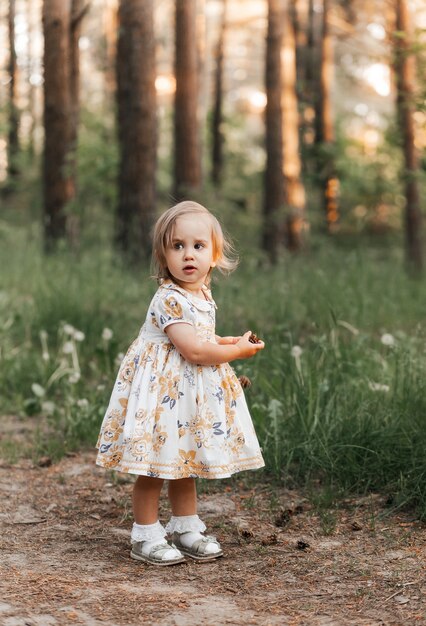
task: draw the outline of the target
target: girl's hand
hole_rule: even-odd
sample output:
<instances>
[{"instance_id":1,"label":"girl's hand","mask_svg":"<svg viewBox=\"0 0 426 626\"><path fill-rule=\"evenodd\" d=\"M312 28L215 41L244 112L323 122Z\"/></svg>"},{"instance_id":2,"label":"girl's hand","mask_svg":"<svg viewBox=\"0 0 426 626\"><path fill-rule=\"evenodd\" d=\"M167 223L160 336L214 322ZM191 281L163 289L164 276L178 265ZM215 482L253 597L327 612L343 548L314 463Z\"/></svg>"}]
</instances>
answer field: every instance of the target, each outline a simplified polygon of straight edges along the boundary
<instances>
[{"instance_id":1,"label":"girl's hand","mask_svg":"<svg viewBox=\"0 0 426 626\"><path fill-rule=\"evenodd\" d=\"M241 336L237 337L229 336L225 336L227 337L217 337L217 343L220 345L233 345L238 343L238 342L241 338Z\"/></svg>"},{"instance_id":2,"label":"girl's hand","mask_svg":"<svg viewBox=\"0 0 426 626\"><path fill-rule=\"evenodd\" d=\"M259 343L253 343L248 340L251 336L251 331L247 331L236 343L236 347L240 348L240 354L239 358L249 358L255 355L258 351L264 349L265 345L263 341L259 341Z\"/></svg>"}]
</instances>

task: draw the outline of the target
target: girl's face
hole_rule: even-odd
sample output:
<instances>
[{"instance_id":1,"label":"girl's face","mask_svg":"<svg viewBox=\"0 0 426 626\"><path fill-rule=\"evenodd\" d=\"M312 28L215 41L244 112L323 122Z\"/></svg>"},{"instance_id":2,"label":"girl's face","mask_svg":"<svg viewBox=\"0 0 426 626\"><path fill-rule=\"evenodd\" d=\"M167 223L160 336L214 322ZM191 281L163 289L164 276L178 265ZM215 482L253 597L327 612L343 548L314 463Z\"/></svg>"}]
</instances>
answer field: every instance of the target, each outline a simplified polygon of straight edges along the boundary
<instances>
[{"instance_id":1,"label":"girl's face","mask_svg":"<svg viewBox=\"0 0 426 626\"><path fill-rule=\"evenodd\" d=\"M209 218L205 216L198 216L188 215L177 218L173 228L170 244L166 250L165 255L168 270L177 283L185 289L192 292L199 292L211 268L215 265L213 257L212 228Z\"/></svg>"}]
</instances>

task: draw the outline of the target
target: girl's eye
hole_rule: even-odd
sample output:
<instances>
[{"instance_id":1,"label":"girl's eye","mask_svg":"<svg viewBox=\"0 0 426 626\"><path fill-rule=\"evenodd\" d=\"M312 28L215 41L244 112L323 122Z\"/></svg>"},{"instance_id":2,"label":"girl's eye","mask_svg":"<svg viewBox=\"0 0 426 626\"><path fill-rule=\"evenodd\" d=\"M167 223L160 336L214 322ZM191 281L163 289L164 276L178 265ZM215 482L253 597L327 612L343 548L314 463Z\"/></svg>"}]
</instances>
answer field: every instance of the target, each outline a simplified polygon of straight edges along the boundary
<instances>
[{"instance_id":1,"label":"girl's eye","mask_svg":"<svg viewBox=\"0 0 426 626\"><path fill-rule=\"evenodd\" d=\"M173 247L175 250L179 250L183 248L183 244L181 243L175 243L173 246Z\"/></svg>"},{"instance_id":2,"label":"girl's eye","mask_svg":"<svg viewBox=\"0 0 426 626\"><path fill-rule=\"evenodd\" d=\"M196 243L194 247L198 250L203 248L205 246L201 243Z\"/></svg>"}]
</instances>

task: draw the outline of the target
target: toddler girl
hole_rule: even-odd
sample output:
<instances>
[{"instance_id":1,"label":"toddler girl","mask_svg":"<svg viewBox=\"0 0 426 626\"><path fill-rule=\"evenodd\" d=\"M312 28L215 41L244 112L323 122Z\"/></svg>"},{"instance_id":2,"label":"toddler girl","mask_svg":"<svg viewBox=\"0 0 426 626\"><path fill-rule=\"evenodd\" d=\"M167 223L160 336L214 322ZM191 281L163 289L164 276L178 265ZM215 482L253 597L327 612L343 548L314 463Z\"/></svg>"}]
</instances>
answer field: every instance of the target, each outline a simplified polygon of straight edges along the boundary
<instances>
[{"instance_id":1,"label":"toddler girl","mask_svg":"<svg viewBox=\"0 0 426 626\"><path fill-rule=\"evenodd\" d=\"M204 534L206 527L197 514L196 478L224 478L243 470L261 468L264 463L241 386L228 362L253 356L264 347L264 343L250 343L250 330L241 337L220 337L215 334L215 305L208 287L212 270L232 271L237 263L229 258L230 247L216 218L204 206L186 200L169 209L157 220L153 237L153 256L160 285L149 307L146 320L137 338L130 347L121 365L99 436L97 463L106 468L138 475L133 492L134 523L131 535L131 557L155 565L170 565L184 561L184 555L203 561L214 559L224 554L215 538ZM169 479L168 493L173 515L165 529L158 520L159 498L164 479Z\"/></svg>"}]
</instances>

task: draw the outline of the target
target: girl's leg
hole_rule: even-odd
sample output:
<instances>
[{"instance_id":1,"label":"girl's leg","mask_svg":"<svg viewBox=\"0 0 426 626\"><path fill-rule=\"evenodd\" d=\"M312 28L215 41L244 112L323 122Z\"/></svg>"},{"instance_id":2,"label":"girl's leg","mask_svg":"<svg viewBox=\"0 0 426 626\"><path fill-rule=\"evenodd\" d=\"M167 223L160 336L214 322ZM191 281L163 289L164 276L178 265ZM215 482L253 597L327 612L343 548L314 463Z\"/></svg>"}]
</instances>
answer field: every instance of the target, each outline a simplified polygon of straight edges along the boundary
<instances>
[{"instance_id":1,"label":"girl's leg","mask_svg":"<svg viewBox=\"0 0 426 626\"><path fill-rule=\"evenodd\" d=\"M197 496L195 478L184 478L186 479L173 480L169 481L169 486L168 493L173 515L176 516L183 516L196 515L197 511Z\"/></svg>"},{"instance_id":2,"label":"girl's leg","mask_svg":"<svg viewBox=\"0 0 426 626\"><path fill-rule=\"evenodd\" d=\"M207 537L202 534L207 528L197 515L197 496L195 479L191 478L173 480L169 481L169 498L172 510L172 516L170 521L165 530L172 535L172 539L179 547L187 555L200 560L210 560L222 555L222 551L219 543L212 537Z\"/></svg>"},{"instance_id":3,"label":"girl's leg","mask_svg":"<svg viewBox=\"0 0 426 626\"><path fill-rule=\"evenodd\" d=\"M166 532L158 519L159 501L163 480L151 477L139 476L134 484L133 495L133 509L135 521L133 525L131 536L132 547L131 556L136 559L159 565L169 565L182 562L184 559L182 553L165 540Z\"/></svg>"},{"instance_id":4,"label":"girl's leg","mask_svg":"<svg viewBox=\"0 0 426 626\"><path fill-rule=\"evenodd\" d=\"M137 524L148 525L157 522L158 518L159 499L163 483L163 479L144 476L138 476L133 488L133 507L134 519Z\"/></svg>"}]
</instances>

